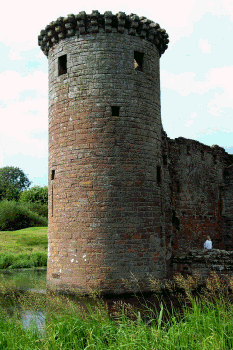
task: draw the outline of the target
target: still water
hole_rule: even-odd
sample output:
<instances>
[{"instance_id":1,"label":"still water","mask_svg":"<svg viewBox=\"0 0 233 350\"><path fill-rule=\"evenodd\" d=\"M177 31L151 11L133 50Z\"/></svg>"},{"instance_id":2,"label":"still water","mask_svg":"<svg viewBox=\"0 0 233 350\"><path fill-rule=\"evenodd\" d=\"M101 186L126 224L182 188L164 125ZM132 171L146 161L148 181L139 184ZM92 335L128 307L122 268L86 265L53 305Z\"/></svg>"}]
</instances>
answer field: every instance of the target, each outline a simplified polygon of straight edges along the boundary
<instances>
[{"instance_id":1,"label":"still water","mask_svg":"<svg viewBox=\"0 0 233 350\"><path fill-rule=\"evenodd\" d=\"M45 268L41 268L36 270L29 269L7 270L2 270L0 273L1 279L3 279L8 282L14 286L18 289L23 290L34 290L38 292L45 293L46 291L46 277L47 269Z\"/></svg>"},{"instance_id":2,"label":"still water","mask_svg":"<svg viewBox=\"0 0 233 350\"><path fill-rule=\"evenodd\" d=\"M5 270L0 273L0 280L4 285L4 281L5 282L18 290L23 291L30 291L38 293L46 293L46 268L35 270L30 269L18 270ZM43 310L39 311L36 311L32 309L26 310L21 310L21 322L24 328L29 328L34 323L39 331L42 333L45 326L45 313ZM8 307L8 309L12 309L15 307Z\"/></svg>"},{"instance_id":3,"label":"still water","mask_svg":"<svg viewBox=\"0 0 233 350\"><path fill-rule=\"evenodd\" d=\"M30 269L20 270L7 270L0 272L0 282L4 284L4 281L11 286L21 291L28 291L41 294L46 294L46 268L35 270ZM103 297L103 301L107 304L108 308L110 314L114 313L116 305L124 303L128 304L138 309L142 312L142 318L147 322L147 313L143 316L145 309L144 305L151 307L159 312L161 305L158 299L151 293L139 298L133 295L107 296ZM27 329L34 323L40 333L43 333L45 328L46 316L45 310L36 310L32 307L20 311L21 324ZM180 304L176 297L175 299L170 296L163 298L166 304L166 308L170 311L172 300L173 306L180 308ZM82 301L77 297L68 296L78 304L84 306L88 303L93 304L88 298L82 298ZM17 305L9 307L12 309L17 308ZM149 318L148 322L150 322Z\"/></svg>"}]
</instances>

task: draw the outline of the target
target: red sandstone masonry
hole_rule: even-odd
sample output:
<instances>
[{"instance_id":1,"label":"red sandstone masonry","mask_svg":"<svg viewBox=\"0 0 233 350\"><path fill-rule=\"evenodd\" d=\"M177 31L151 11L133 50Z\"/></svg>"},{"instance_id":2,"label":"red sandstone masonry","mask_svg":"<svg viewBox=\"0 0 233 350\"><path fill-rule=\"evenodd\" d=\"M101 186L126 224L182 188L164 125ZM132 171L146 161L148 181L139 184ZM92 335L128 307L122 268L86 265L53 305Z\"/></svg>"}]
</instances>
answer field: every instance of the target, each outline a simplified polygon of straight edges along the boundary
<instances>
[{"instance_id":1,"label":"red sandstone masonry","mask_svg":"<svg viewBox=\"0 0 233 350\"><path fill-rule=\"evenodd\" d=\"M163 156L167 155L166 166L164 163L164 176L165 188L164 193L167 193L171 201L171 206L165 196L165 204L167 215L167 225L172 222L172 231L166 230L167 244L172 255L175 256L188 253L190 249L202 249L207 235L211 236L214 248L232 250L233 248L232 242L233 192L232 170L233 156L226 153L223 148L215 145L211 147L204 145L199 142L182 138L171 140L165 135L162 148ZM227 210L225 210L225 204L226 202Z\"/></svg>"},{"instance_id":2,"label":"red sandstone masonry","mask_svg":"<svg viewBox=\"0 0 233 350\"><path fill-rule=\"evenodd\" d=\"M153 32L153 23L137 17L126 17L124 33L113 27L111 33L108 29L101 30L102 15L81 18L83 14L77 17L78 29L84 22L87 33L83 34L77 33L70 36L66 32L66 38L52 42L57 26L51 24L43 38L41 45L49 60L49 251L47 280L50 287L56 286L60 289L73 286L85 291L89 288L99 287L102 292L120 293L129 290L123 284L122 279L133 281L135 277L143 290L149 290L148 275L161 279L166 272L164 239L160 234L161 189L157 183L155 163L161 164L161 127L159 71L159 58L165 47L165 31ZM59 57L67 54L67 73L58 76ZM134 69L135 64L134 59L135 52L143 53L143 71ZM88 23L98 19L99 32L93 32ZM119 107L119 115L112 115L113 106ZM138 291L138 286L133 282L133 290ZM122 23L120 14L117 18L118 24ZM48 51L44 45L45 41L48 45Z\"/></svg>"},{"instance_id":3,"label":"red sandstone masonry","mask_svg":"<svg viewBox=\"0 0 233 350\"><path fill-rule=\"evenodd\" d=\"M49 224L48 235L49 245L47 281L50 288L62 289L76 287L86 292L91 288L97 287L104 293L138 292L150 290L147 277L166 278L178 271L191 272L196 268L205 274L220 266L224 273L232 267L232 256L225 253L227 261L221 258L222 252L210 255L207 267L198 254L189 254L192 249L201 249L208 233L212 237L214 248L233 250L233 157L217 146L210 147L195 141L182 138L171 140L162 129L160 110L160 83L159 58L166 49L169 40L165 31L148 19L132 14L128 16L121 12L115 15L107 11L103 16L94 10L89 16L84 12L51 22L39 36L39 44L49 61ZM60 57L65 55L67 62L67 71L63 75L58 74ZM143 53L143 64L135 59ZM112 108L119 107L118 112L112 113Z\"/></svg>"}]
</instances>

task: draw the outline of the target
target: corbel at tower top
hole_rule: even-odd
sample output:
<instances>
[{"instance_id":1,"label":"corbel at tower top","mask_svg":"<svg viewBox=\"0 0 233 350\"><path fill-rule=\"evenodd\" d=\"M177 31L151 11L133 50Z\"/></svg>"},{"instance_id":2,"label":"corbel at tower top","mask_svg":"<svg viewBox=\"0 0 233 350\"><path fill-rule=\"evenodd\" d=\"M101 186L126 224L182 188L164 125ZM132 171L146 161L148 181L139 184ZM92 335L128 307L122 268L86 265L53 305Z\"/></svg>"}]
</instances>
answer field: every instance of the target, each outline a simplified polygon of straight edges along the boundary
<instances>
[{"instance_id":1,"label":"corbel at tower top","mask_svg":"<svg viewBox=\"0 0 233 350\"><path fill-rule=\"evenodd\" d=\"M41 31L38 37L38 44L46 56L48 56L49 50L52 46L61 40L75 35L80 36L88 34L103 33L119 33L133 35L149 41L156 46L161 56L167 48L169 42L168 35L165 30L160 28L159 24L152 21L144 17L139 17L135 14L126 15L124 12L119 12L115 15L108 11L101 15L97 10L88 15L83 11L76 15L71 14L66 17L61 17L47 25L45 29Z\"/></svg>"}]
</instances>

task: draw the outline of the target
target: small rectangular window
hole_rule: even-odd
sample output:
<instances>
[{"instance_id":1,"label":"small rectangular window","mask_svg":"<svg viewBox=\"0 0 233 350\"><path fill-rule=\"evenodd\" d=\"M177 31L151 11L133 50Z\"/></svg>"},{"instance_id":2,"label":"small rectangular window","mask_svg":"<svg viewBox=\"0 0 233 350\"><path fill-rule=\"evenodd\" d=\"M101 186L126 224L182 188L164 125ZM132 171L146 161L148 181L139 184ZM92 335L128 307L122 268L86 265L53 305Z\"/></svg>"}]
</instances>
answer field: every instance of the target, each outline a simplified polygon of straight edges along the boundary
<instances>
[{"instance_id":1,"label":"small rectangular window","mask_svg":"<svg viewBox=\"0 0 233 350\"><path fill-rule=\"evenodd\" d=\"M66 73L67 73L67 55L63 55L63 56L58 57L58 76L62 75Z\"/></svg>"},{"instance_id":2,"label":"small rectangular window","mask_svg":"<svg viewBox=\"0 0 233 350\"><path fill-rule=\"evenodd\" d=\"M114 106L110 107L112 108L112 116L119 116L119 113L120 107Z\"/></svg>"},{"instance_id":3,"label":"small rectangular window","mask_svg":"<svg viewBox=\"0 0 233 350\"><path fill-rule=\"evenodd\" d=\"M134 70L141 71L143 71L143 63L144 53L139 52L135 51L134 52Z\"/></svg>"},{"instance_id":4,"label":"small rectangular window","mask_svg":"<svg viewBox=\"0 0 233 350\"><path fill-rule=\"evenodd\" d=\"M51 175L51 180L54 180L55 176L55 170L52 170Z\"/></svg>"},{"instance_id":5,"label":"small rectangular window","mask_svg":"<svg viewBox=\"0 0 233 350\"><path fill-rule=\"evenodd\" d=\"M161 183L161 166L157 166L157 182L160 183Z\"/></svg>"}]
</instances>

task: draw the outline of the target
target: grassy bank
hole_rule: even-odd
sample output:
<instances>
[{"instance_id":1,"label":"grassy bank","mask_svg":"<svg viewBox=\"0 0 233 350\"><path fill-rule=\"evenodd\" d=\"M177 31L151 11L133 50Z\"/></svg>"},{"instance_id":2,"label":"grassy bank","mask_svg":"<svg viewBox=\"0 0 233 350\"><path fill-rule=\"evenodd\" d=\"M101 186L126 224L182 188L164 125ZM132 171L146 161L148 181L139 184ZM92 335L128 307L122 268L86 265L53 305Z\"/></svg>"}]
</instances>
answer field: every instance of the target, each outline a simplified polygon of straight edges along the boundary
<instances>
[{"instance_id":1,"label":"grassy bank","mask_svg":"<svg viewBox=\"0 0 233 350\"><path fill-rule=\"evenodd\" d=\"M170 313L166 322L163 317L164 311L163 306L165 304L161 298L161 308L158 312L148 308L148 319L145 323L139 311L125 304L117 306L114 315L109 314L108 308L101 299L95 299L95 306L87 306L88 312L84 311L83 307L67 298L51 294L43 295L28 294L18 297L19 307L10 318L4 308L0 306L0 349L41 349L45 350L72 349L83 350L97 349L154 350L173 350L177 349L204 350L224 350L233 348L233 309L227 289L216 290L216 276L212 276L213 282L201 297L195 298L187 293L186 298L190 304L189 308L183 302L183 313ZM23 329L20 322L19 313L25 309L30 309L30 307L46 311L46 325L44 330L41 334L35 327L28 330ZM8 299L14 300L14 293L7 292Z\"/></svg>"},{"instance_id":2,"label":"grassy bank","mask_svg":"<svg viewBox=\"0 0 233 350\"><path fill-rule=\"evenodd\" d=\"M0 231L0 269L13 268L25 268L45 266L47 265L47 248L48 244L47 237L47 227L30 227L30 228L13 231Z\"/></svg>"}]
</instances>

